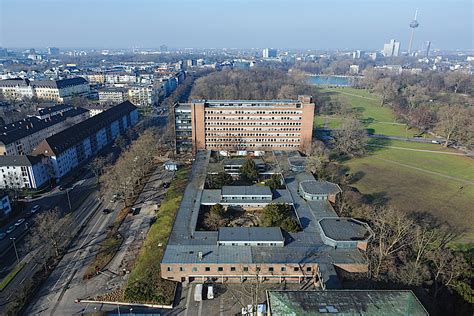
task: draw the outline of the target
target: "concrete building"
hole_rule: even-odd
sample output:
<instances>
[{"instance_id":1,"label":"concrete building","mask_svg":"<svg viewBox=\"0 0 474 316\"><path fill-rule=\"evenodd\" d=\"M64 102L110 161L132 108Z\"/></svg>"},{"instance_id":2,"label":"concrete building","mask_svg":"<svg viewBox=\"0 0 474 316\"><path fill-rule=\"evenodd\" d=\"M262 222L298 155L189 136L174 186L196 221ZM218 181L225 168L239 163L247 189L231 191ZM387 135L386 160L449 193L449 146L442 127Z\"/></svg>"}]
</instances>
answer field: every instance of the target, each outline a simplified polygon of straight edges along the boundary
<instances>
[{"instance_id":1,"label":"concrete building","mask_svg":"<svg viewBox=\"0 0 474 316\"><path fill-rule=\"evenodd\" d=\"M7 216L11 213L12 209L9 197L7 193L2 191L1 193L0 191L0 215Z\"/></svg>"},{"instance_id":2,"label":"concrete building","mask_svg":"<svg viewBox=\"0 0 474 316\"><path fill-rule=\"evenodd\" d=\"M31 81L27 79L19 79L21 78L2 80L0 82L0 91L4 97L4 98L12 100L20 100L23 98L30 98L35 97L41 100L46 100L58 102L62 102L66 99L76 96L88 96L90 93L90 88L88 82L83 78L77 77L73 78L53 81L49 80L45 80Z\"/></svg>"},{"instance_id":3,"label":"concrete building","mask_svg":"<svg viewBox=\"0 0 474 316\"><path fill-rule=\"evenodd\" d=\"M276 49L268 48L264 48L262 52L262 57L265 58L276 58L277 56L277 51Z\"/></svg>"},{"instance_id":4,"label":"concrete building","mask_svg":"<svg viewBox=\"0 0 474 316\"><path fill-rule=\"evenodd\" d=\"M158 92L156 88L152 85L146 86L133 86L128 89L128 100L139 107L148 107L156 105L158 101Z\"/></svg>"},{"instance_id":5,"label":"concrete building","mask_svg":"<svg viewBox=\"0 0 474 316\"><path fill-rule=\"evenodd\" d=\"M123 88L109 88L105 89L102 89L98 91L99 103L102 105L118 104L124 102L128 97L128 90Z\"/></svg>"},{"instance_id":6,"label":"concrete building","mask_svg":"<svg viewBox=\"0 0 474 316\"><path fill-rule=\"evenodd\" d=\"M191 143L193 152L204 149L213 150L243 151L300 150L304 151L310 146L312 138L314 111L315 106L310 96L301 96L296 100L271 100L267 101L257 100L195 100L191 103L179 104L175 106L176 147L179 152Z\"/></svg>"},{"instance_id":7,"label":"concrete building","mask_svg":"<svg viewBox=\"0 0 474 316\"><path fill-rule=\"evenodd\" d=\"M72 106L67 104L60 104L56 105L42 108L39 109L37 114L36 117L42 120L49 118L56 115L60 115L60 114L68 111L75 108L75 107Z\"/></svg>"},{"instance_id":8,"label":"concrete building","mask_svg":"<svg viewBox=\"0 0 474 316\"><path fill-rule=\"evenodd\" d=\"M50 116L44 119L40 119L36 117L31 117L12 123L0 127L0 155L29 155L37 145L46 138L58 133L71 126L79 123L89 118L89 111L82 108L73 108L56 115Z\"/></svg>"},{"instance_id":9,"label":"concrete building","mask_svg":"<svg viewBox=\"0 0 474 316\"><path fill-rule=\"evenodd\" d=\"M400 42L398 42L393 39L388 43L384 44L383 53L384 56L387 57L395 57L399 56L400 46Z\"/></svg>"},{"instance_id":10,"label":"concrete building","mask_svg":"<svg viewBox=\"0 0 474 316\"><path fill-rule=\"evenodd\" d=\"M43 161L41 156L20 155L22 156L0 156L0 188L37 189L42 187L47 184L50 178L49 171Z\"/></svg>"},{"instance_id":11,"label":"concrete building","mask_svg":"<svg viewBox=\"0 0 474 316\"><path fill-rule=\"evenodd\" d=\"M340 290L312 291L302 290L298 291L280 290L271 290L266 292L268 316L293 315L358 315L362 316L371 315L393 315L402 316L406 315L417 316L428 316L428 313L412 291L406 290Z\"/></svg>"},{"instance_id":12,"label":"concrete building","mask_svg":"<svg viewBox=\"0 0 474 316\"><path fill-rule=\"evenodd\" d=\"M46 139L40 143L32 154L47 156L47 163L55 178L58 180L95 155L102 149L113 142L119 135L138 122L138 110L132 103L126 101L88 119Z\"/></svg>"}]
</instances>

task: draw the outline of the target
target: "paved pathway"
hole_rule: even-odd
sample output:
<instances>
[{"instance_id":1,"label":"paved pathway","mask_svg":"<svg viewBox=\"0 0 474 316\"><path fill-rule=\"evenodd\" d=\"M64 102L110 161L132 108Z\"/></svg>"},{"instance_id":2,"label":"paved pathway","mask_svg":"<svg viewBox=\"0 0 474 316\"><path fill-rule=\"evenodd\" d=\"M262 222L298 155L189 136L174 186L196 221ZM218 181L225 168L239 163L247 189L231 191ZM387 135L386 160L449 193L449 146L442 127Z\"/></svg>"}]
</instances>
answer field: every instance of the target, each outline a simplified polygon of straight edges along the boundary
<instances>
[{"instance_id":1,"label":"paved pathway","mask_svg":"<svg viewBox=\"0 0 474 316\"><path fill-rule=\"evenodd\" d=\"M451 152L446 152L433 150L429 150L417 149L401 147L393 146L388 146L372 144L368 144L368 146L375 147L388 148L404 150L420 152L434 153L439 154L455 155L460 156L467 156L469 155L465 153Z\"/></svg>"}]
</instances>

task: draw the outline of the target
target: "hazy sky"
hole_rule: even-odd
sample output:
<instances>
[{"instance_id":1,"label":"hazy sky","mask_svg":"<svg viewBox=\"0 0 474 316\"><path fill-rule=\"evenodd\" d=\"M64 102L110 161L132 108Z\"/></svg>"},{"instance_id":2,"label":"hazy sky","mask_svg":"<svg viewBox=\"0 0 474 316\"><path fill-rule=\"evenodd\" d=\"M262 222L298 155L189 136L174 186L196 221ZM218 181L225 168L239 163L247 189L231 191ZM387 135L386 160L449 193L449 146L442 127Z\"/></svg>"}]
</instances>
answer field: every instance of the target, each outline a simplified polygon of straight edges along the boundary
<instances>
[{"instance_id":1,"label":"hazy sky","mask_svg":"<svg viewBox=\"0 0 474 316\"><path fill-rule=\"evenodd\" d=\"M344 49L369 48L381 49L384 42L394 38L401 41L402 50L406 50L409 36L409 23L413 17L415 9L419 9L418 20L421 26L416 30L414 47L418 49L423 41L431 40L434 48L449 49L473 49L474 32L473 25L474 15L473 0L251 0L50 0L0 0L0 46L9 47L90 47L105 48L156 47L163 44L173 47L217 47L240 48L265 47L288 48Z\"/></svg>"}]
</instances>

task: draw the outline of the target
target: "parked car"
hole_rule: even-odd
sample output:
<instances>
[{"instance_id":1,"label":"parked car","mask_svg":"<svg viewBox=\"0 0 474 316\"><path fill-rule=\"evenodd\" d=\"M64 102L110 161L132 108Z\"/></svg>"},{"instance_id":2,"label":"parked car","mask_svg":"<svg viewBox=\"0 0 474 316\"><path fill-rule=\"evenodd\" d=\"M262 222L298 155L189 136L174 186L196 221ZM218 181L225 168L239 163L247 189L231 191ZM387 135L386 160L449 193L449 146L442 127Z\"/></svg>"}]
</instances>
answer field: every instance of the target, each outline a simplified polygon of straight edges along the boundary
<instances>
[{"instance_id":1,"label":"parked car","mask_svg":"<svg viewBox=\"0 0 474 316\"><path fill-rule=\"evenodd\" d=\"M202 297L203 285L201 284L197 284L195 287L194 296L194 300L197 302L202 301Z\"/></svg>"},{"instance_id":2,"label":"parked car","mask_svg":"<svg viewBox=\"0 0 474 316\"><path fill-rule=\"evenodd\" d=\"M211 285L209 285L207 289L207 299L210 300L214 299L214 295L213 286Z\"/></svg>"},{"instance_id":3,"label":"parked car","mask_svg":"<svg viewBox=\"0 0 474 316\"><path fill-rule=\"evenodd\" d=\"M168 188L169 187L169 183L165 182L162 184L163 189L164 188Z\"/></svg>"},{"instance_id":4,"label":"parked car","mask_svg":"<svg viewBox=\"0 0 474 316\"><path fill-rule=\"evenodd\" d=\"M0 233L0 240L3 240L6 236L8 234L4 233Z\"/></svg>"},{"instance_id":5,"label":"parked car","mask_svg":"<svg viewBox=\"0 0 474 316\"><path fill-rule=\"evenodd\" d=\"M16 226L15 225L11 225L7 230L6 233L9 234L15 230Z\"/></svg>"},{"instance_id":6,"label":"parked car","mask_svg":"<svg viewBox=\"0 0 474 316\"><path fill-rule=\"evenodd\" d=\"M25 220L24 218L21 218L17 220L14 225L16 226L20 226Z\"/></svg>"},{"instance_id":7,"label":"parked car","mask_svg":"<svg viewBox=\"0 0 474 316\"><path fill-rule=\"evenodd\" d=\"M137 207L133 207L132 209L131 207L131 212L133 216L138 215L140 212L141 208Z\"/></svg>"},{"instance_id":8,"label":"parked car","mask_svg":"<svg viewBox=\"0 0 474 316\"><path fill-rule=\"evenodd\" d=\"M441 144L441 141L437 140L432 140L431 143L436 144Z\"/></svg>"},{"instance_id":9,"label":"parked car","mask_svg":"<svg viewBox=\"0 0 474 316\"><path fill-rule=\"evenodd\" d=\"M64 191L66 188L63 186L61 185L57 188L61 191Z\"/></svg>"},{"instance_id":10,"label":"parked car","mask_svg":"<svg viewBox=\"0 0 474 316\"><path fill-rule=\"evenodd\" d=\"M40 205L34 205L31 210L30 212L31 214L35 214L39 209L40 211L41 206L40 208Z\"/></svg>"},{"instance_id":11,"label":"parked car","mask_svg":"<svg viewBox=\"0 0 474 316\"><path fill-rule=\"evenodd\" d=\"M103 214L108 214L112 212L113 212L113 210L106 208L104 210L103 208L103 212L102 210Z\"/></svg>"}]
</instances>

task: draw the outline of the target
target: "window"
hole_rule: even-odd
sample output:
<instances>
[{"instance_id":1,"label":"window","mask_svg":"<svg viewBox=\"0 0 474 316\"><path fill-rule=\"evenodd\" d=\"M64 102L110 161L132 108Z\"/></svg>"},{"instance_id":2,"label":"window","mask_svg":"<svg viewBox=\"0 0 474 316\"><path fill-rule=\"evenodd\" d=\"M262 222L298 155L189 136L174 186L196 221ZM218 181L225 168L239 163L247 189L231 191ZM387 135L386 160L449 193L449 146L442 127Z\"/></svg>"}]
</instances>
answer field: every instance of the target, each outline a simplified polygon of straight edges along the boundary
<instances>
[{"instance_id":1,"label":"window","mask_svg":"<svg viewBox=\"0 0 474 316\"><path fill-rule=\"evenodd\" d=\"M167 267L167 271L170 272L172 272L172 267Z\"/></svg>"},{"instance_id":2,"label":"window","mask_svg":"<svg viewBox=\"0 0 474 316\"><path fill-rule=\"evenodd\" d=\"M246 272L248 272L248 267L243 267L243 271Z\"/></svg>"},{"instance_id":3,"label":"window","mask_svg":"<svg viewBox=\"0 0 474 316\"><path fill-rule=\"evenodd\" d=\"M292 269L296 272L299 271L299 267L294 267L294 269Z\"/></svg>"},{"instance_id":4,"label":"window","mask_svg":"<svg viewBox=\"0 0 474 316\"><path fill-rule=\"evenodd\" d=\"M205 271L208 272L210 271L210 267L205 267Z\"/></svg>"},{"instance_id":5,"label":"window","mask_svg":"<svg viewBox=\"0 0 474 316\"><path fill-rule=\"evenodd\" d=\"M223 267L218 267L218 271L221 272L223 271Z\"/></svg>"},{"instance_id":6,"label":"window","mask_svg":"<svg viewBox=\"0 0 474 316\"><path fill-rule=\"evenodd\" d=\"M192 267L192 272L197 272L198 270L198 268L196 267Z\"/></svg>"},{"instance_id":7,"label":"window","mask_svg":"<svg viewBox=\"0 0 474 316\"><path fill-rule=\"evenodd\" d=\"M274 270L274 268L273 267L269 267L268 270L269 272L273 272Z\"/></svg>"},{"instance_id":8,"label":"window","mask_svg":"<svg viewBox=\"0 0 474 316\"><path fill-rule=\"evenodd\" d=\"M179 270L181 272L185 271L185 268L184 267L180 267Z\"/></svg>"},{"instance_id":9,"label":"window","mask_svg":"<svg viewBox=\"0 0 474 316\"><path fill-rule=\"evenodd\" d=\"M286 271L286 267L281 267L281 271L284 272Z\"/></svg>"},{"instance_id":10,"label":"window","mask_svg":"<svg viewBox=\"0 0 474 316\"><path fill-rule=\"evenodd\" d=\"M234 267L230 267L230 271L233 272L237 271L236 270L236 268Z\"/></svg>"},{"instance_id":11,"label":"window","mask_svg":"<svg viewBox=\"0 0 474 316\"><path fill-rule=\"evenodd\" d=\"M307 272L311 272L312 270L312 268L311 267L307 267L306 270Z\"/></svg>"}]
</instances>

